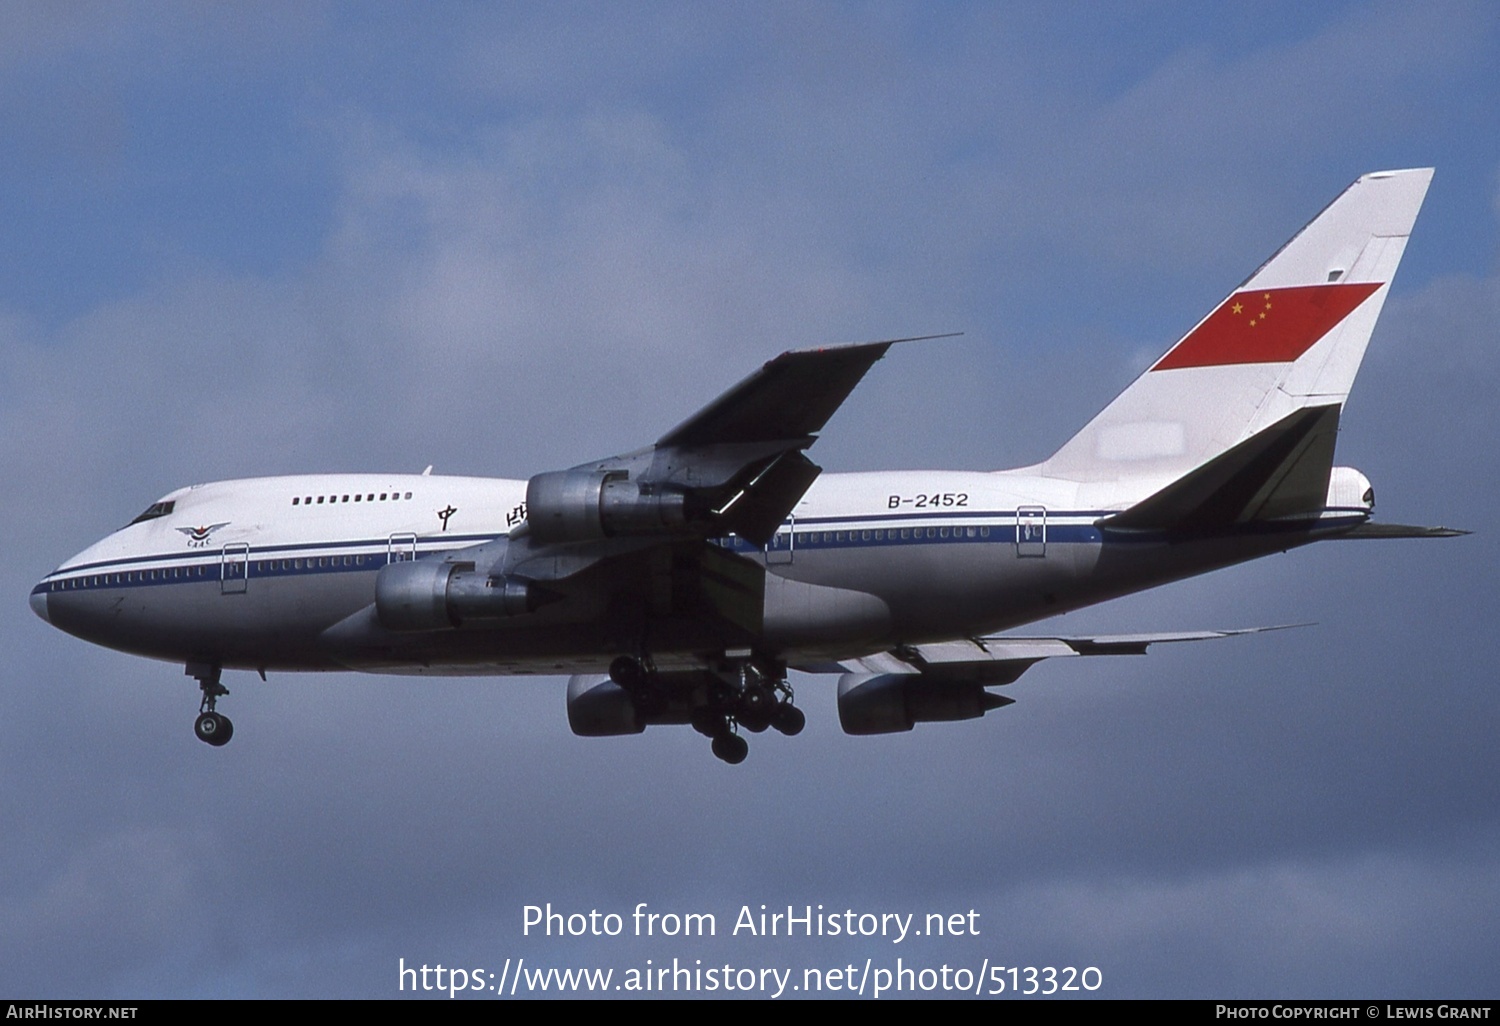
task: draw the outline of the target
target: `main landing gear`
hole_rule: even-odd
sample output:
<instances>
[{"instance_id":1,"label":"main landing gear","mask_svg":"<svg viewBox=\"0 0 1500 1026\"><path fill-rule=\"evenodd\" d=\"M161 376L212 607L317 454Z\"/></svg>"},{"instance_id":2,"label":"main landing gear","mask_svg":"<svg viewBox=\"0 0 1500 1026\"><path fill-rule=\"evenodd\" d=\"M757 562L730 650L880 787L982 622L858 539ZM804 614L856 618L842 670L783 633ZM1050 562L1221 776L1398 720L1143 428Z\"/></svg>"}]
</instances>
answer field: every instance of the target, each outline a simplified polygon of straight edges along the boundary
<instances>
[{"instance_id":1,"label":"main landing gear","mask_svg":"<svg viewBox=\"0 0 1500 1026\"><path fill-rule=\"evenodd\" d=\"M226 745L233 737L233 725L231 719L215 711L217 698L230 693L221 683L221 667L209 664L190 664L186 668L185 672L197 679L203 696L200 705L200 713L194 724L195 733L199 740L216 747Z\"/></svg>"},{"instance_id":2,"label":"main landing gear","mask_svg":"<svg viewBox=\"0 0 1500 1026\"><path fill-rule=\"evenodd\" d=\"M794 694L786 679L784 664L746 656L729 658L713 675L705 701L692 710L691 725L711 740L711 750L718 759L735 766L748 756L748 743L739 730L757 733L773 728L786 736L795 736L805 728L806 716L794 704ZM629 693L642 716L648 719L666 709L672 698L660 676L649 668L649 661L622 655L611 663L610 679Z\"/></svg>"}]
</instances>

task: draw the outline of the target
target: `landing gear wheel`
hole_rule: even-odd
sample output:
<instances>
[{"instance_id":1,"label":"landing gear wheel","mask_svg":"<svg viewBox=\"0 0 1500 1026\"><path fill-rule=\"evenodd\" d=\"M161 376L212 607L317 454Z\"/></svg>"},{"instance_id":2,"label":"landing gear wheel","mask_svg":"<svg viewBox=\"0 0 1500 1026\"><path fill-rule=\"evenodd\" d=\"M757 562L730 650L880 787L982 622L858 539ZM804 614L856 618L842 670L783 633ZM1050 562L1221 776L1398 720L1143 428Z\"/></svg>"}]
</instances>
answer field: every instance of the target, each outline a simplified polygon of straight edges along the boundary
<instances>
[{"instance_id":1,"label":"landing gear wheel","mask_svg":"<svg viewBox=\"0 0 1500 1026\"><path fill-rule=\"evenodd\" d=\"M215 707L218 698L230 694L221 682L221 667L216 664L189 662L184 671L197 680L201 690L200 714L195 722L195 734L202 741L216 747L226 745L233 735L233 726L228 717L217 713Z\"/></svg>"},{"instance_id":2,"label":"landing gear wheel","mask_svg":"<svg viewBox=\"0 0 1500 1026\"><path fill-rule=\"evenodd\" d=\"M806 722L805 714L798 708L788 703L783 702L778 708L770 723L776 730L787 736L796 736L804 729Z\"/></svg>"},{"instance_id":3,"label":"landing gear wheel","mask_svg":"<svg viewBox=\"0 0 1500 1026\"><path fill-rule=\"evenodd\" d=\"M735 734L722 734L714 738L711 746L714 756L731 765L737 765L743 762L748 754L748 743L741 737Z\"/></svg>"},{"instance_id":4,"label":"landing gear wheel","mask_svg":"<svg viewBox=\"0 0 1500 1026\"><path fill-rule=\"evenodd\" d=\"M644 688L648 684L649 673L639 660L623 655L614 659L609 666L609 677L616 684L631 692Z\"/></svg>"},{"instance_id":5,"label":"landing gear wheel","mask_svg":"<svg viewBox=\"0 0 1500 1026\"><path fill-rule=\"evenodd\" d=\"M199 740L217 747L227 744L233 736L233 725L229 718L215 712L204 712L195 721L195 733Z\"/></svg>"}]
</instances>

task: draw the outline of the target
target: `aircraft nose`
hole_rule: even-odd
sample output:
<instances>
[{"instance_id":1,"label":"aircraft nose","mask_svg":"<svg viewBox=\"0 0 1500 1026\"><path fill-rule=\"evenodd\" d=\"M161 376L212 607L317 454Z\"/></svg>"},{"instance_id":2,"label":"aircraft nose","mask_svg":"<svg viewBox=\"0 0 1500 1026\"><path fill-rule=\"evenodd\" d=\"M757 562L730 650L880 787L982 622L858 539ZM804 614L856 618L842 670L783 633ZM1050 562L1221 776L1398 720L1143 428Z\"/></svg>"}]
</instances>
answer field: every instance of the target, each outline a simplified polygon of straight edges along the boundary
<instances>
[{"instance_id":1,"label":"aircraft nose","mask_svg":"<svg viewBox=\"0 0 1500 1026\"><path fill-rule=\"evenodd\" d=\"M35 590L30 594L29 601L31 609L42 619L50 624L50 618L48 613L47 598L47 593L43 590Z\"/></svg>"}]
</instances>

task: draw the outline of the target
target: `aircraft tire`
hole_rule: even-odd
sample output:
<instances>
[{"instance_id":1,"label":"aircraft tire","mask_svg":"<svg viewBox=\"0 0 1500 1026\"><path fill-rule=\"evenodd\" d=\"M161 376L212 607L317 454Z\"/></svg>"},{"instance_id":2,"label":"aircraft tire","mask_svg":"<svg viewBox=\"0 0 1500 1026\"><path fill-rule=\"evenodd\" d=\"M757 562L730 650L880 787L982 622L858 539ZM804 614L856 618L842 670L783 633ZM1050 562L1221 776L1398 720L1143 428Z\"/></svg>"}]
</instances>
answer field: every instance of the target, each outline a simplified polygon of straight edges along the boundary
<instances>
[{"instance_id":1,"label":"aircraft tire","mask_svg":"<svg viewBox=\"0 0 1500 1026\"><path fill-rule=\"evenodd\" d=\"M207 712L200 715L195 722L195 733L199 740L216 747L220 747L228 743L233 735L233 724L229 718L215 712Z\"/></svg>"},{"instance_id":2,"label":"aircraft tire","mask_svg":"<svg viewBox=\"0 0 1500 1026\"><path fill-rule=\"evenodd\" d=\"M608 671L610 679L616 684L625 689L633 692L642 688L647 684L647 671L639 661L629 656L622 655L612 660Z\"/></svg>"},{"instance_id":3,"label":"aircraft tire","mask_svg":"<svg viewBox=\"0 0 1500 1026\"><path fill-rule=\"evenodd\" d=\"M690 715L690 723L694 730L712 739L718 736L729 732L729 728L722 713L706 709L695 709Z\"/></svg>"},{"instance_id":4,"label":"aircraft tire","mask_svg":"<svg viewBox=\"0 0 1500 1026\"><path fill-rule=\"evenodd\" d=\"M778 708L772 720L771 725L785 736L795 736L801 733L806 724L805 714L798 708L788 703L783 702Z\"/></svg>"},{"instance_id":5,"label":"aircraft tire","mask_svg":"<svg viewBox=\"0 0 1500 1026\"><path fill-rule=\"evenodd\" d=\"M743 762L748 754L748 743L742 738L734 734L724 734L714 738L712 745L713 754L718 758L731 765L737 765Z\"/></svg>"}]
</instances>

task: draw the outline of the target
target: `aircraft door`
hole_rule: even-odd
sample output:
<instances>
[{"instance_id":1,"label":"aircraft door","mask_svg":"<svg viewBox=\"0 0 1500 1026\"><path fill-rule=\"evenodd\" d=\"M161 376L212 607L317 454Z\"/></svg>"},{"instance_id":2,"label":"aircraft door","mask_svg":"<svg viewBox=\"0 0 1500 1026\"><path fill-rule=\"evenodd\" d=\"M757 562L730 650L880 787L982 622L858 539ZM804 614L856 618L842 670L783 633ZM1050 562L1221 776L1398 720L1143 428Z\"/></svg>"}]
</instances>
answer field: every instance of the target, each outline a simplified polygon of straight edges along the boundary
<instances>
[{"instance_id":1,"label":"aircraft door","mask_svg":"<svg viewBox=\"0 0 1500 1026\"><path fill-rule=\"evenodd\" d=\"M777 531L765 549L767 565L793 563L794 545L794 534L795 516L789 516L787 520Z\"/></svg>"},{"instance_id":2,"label":"aircraft door","mask_svg":"<svg viewBox=\"0 0 1500 1026\"><path fill-rule=\"evenodd\" d=\"M416 556L417 535L413 533L394 533L388 537L388 563L414 560Z\"/></svg>"},{"instance_id":3,"label":"aircraft door","mask_svg":"<svg viewBox=\"0 0 1500 1026\"><path fill-rule=\"evenodd\" d=\"M1018 558L1040 558L1046 556L1046 508L1041 506L1021 506L1017 508L1016 521L1016 554Z\"/></svg>"},{"instance_id":4,"label":"aircraft door","mask_svg":"<svg viewBox=\"0 0 1500 1026\"><path fill-rule=\"evenodd\" d=\"M221 594L241 594L247 591L249 567L249 543L231 543L224 546L221 553Z\"/></svg>"}]
</instances>

